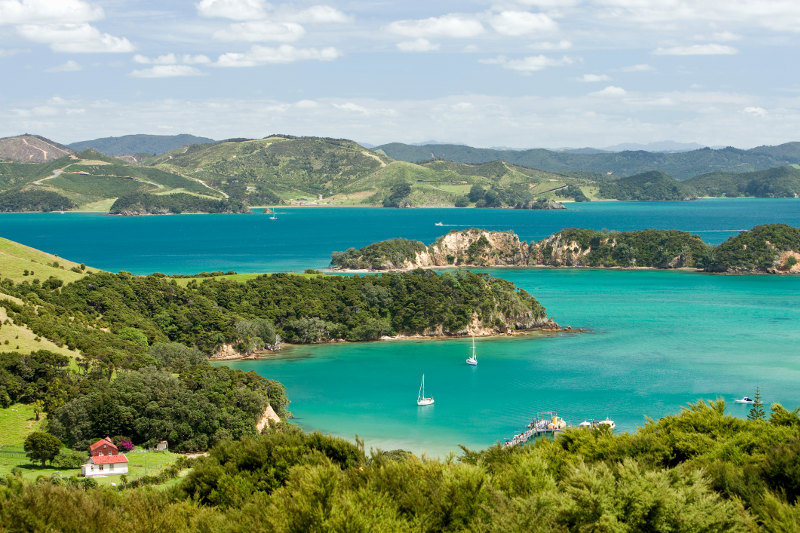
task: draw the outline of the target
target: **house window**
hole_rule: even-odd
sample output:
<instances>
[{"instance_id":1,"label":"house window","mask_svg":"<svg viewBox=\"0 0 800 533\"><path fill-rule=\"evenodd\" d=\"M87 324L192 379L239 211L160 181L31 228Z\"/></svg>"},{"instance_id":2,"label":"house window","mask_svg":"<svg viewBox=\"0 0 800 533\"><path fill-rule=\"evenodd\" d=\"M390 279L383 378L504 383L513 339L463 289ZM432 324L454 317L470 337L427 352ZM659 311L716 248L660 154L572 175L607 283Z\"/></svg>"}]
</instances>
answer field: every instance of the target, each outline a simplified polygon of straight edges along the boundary
<instances>
[{"instance_id":1,"label":"house window","mask_svg":"<svg viewBox=\"0 0 800 533\"><path fill-rule=\"evenodd\" d=\"M110 470L113 470L114 468L114 464L110 464L109 467Z\"/></svg>"},{"instance_id":2,"label":"house window","mask_svg":"<svg viewBox=\"0 0 800 533\"><path fill-rule=\"evenodd\" d=\"M103 467L104 468L102 464L100 465L99 466L99 470L102 471L103 471Z\"/></svg>"}]
</instances>

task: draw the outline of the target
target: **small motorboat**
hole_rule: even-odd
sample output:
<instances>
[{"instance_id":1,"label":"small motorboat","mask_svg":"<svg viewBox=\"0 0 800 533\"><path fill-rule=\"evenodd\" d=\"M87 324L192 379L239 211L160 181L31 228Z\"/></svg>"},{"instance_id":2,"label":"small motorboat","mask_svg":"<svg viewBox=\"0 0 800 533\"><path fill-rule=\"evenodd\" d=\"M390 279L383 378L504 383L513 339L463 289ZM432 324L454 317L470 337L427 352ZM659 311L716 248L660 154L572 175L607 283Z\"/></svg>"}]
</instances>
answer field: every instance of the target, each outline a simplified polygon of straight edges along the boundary
<instances>
[{"instance_id":1,"label":"small motorboat","mask_svg":"<svg viewBox=\"0 0 800 533\"><path fill-rule=\"evenodd\" d=\"M753 404L754 400L749 397L745 396L744 398L738 399L735 400L735 403L746 404Z\"/></svg>"},{"instance_id":2,"label":"small motorboat","mask_svg":"<svg viewBox=\"0 0 800 533\"><path fill-rule=\"evenodd\" d=\"M615 422L607 417L605 420L602 420L597 423L597 427L604 427L602 426L608 427L613 430L615 427Z\"/></svg>"},{"instance_id":3,"label":"small motorboat","mask_svg":"<svg viewBox=\"0 0 800 533\"><path fill-rule=\"evenodd\" d=\"M441 222L437 222L436 221L435 226L442 226L445 225Z\"/></svg>"}]
</instances>

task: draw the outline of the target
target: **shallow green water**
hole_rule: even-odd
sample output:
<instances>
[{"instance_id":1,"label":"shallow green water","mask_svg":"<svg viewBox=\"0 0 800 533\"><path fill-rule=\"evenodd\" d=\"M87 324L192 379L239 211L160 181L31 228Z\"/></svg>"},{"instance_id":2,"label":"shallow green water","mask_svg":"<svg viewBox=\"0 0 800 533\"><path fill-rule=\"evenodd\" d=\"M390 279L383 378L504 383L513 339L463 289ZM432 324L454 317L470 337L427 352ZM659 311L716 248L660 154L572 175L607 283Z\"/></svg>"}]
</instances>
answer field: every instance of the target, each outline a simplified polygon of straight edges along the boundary
<instances>
[{"instance_id":1,"label":"shallow green water","mask_svg":"<svg viewBox=\"0 0 800 533\"><path fill-rule=\"evenodd\" d=\"M539 411L555 410L572 425L588 418L613 418L621 432L643 425L646 416L658 418L699 399L726 398L730 413L746 417L748 407L732 403L735 398L754 394L757 383L766 402L779 402L792 409L800 404L800 308L797 304L800 279L793 277L745 276L716 276L681 272L574 270L503 270L489 271L510 280L537 296L560 324L590 329L584 333L477 340L479 365L473 368L463 363L471 348L469 339L438 341L394 341L295 348L280 360L229 363L236 368L254 370L284 383L293 402L291 408L301 426L351 438L357 433L370 446L388 449L398 447L439 455L461 444L478 448L511 437ZM418 408L415 402L422 372L426 377L426 391L437 399L434 407Z\"/></svg>"}]
</instances>

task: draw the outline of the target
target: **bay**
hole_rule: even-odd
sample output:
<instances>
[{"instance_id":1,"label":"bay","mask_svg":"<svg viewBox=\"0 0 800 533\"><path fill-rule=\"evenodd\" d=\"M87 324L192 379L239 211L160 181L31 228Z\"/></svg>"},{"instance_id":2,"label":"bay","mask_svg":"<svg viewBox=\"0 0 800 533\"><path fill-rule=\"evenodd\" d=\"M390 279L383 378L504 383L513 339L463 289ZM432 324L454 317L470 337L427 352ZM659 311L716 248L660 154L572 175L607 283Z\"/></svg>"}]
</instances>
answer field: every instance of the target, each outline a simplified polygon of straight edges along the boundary
<instances>
[{"instance_id":1,"label":"bay","mask_svg":"<svg viewBox=\"0 0 800 533\"><path fill-rule=\"evenodd\" d=\"M491 274L510 280L537 297L560 324L589 329L586 333L478 339L478 367L468 367L464 362L470 351L470 340L414 340L294 347L275 360L233 362L231 366L254 371L285 383L298 425L352 438L358 433L369 447L399 448L441 456L461 444L478 449L513 436L538 412L555 410L573 425L590 418L613 418L621 431L631 431L650 418L675 413L690 402L724 397L732 414L746 417L748 407L732 403L734 398L753 394L758 384L767 403L778 402L791 409L800 405L797 383L800 376L800 277L718 276L683 272L523 269L490 270ZM428 243L449 230L476 227L517 232L523 240L541 239L566 227L623 230L651 228L680 229L698 234L708 243L718 243L757 224L782 222L800 227L800 200L745 199L684 202L608 202L570 205L567 211L531 211L456 209L285 208L274 221L263 215L202 215L119 217L90 213L0 214L0 236L109 271L184 273L219 270L262 272L326 268L331 252L394 237L414 238ZM437 399L434 407L418 408L415 401L422 372L426 377L426 391Z\"/></svg>"},{"instance_id":2,"label":"bay","mask_svg":"<svg viewBox=\"0 0 800 533\"><path fill-rule=\"evenodd\" d=\"M472 348L470 339L434 341L411 340L295 347L278 360L233 362L229 365L277 379L286 385L297 424L308 430L317 429L352 439L357 433L369 447L388 449L400 448L440 456L461 444L477 449L505 440L522 430L537 412L556 411L571 424L608 417L616 421L618 431L633 431L647 420L678 412L691 401L725 399L730 413L745 418L750 407L733 403L734 399L753 394L758 385L767 406L776 401L791 409L800 405L800 308L798 301L800 277L718 276L683 272L525 269L489 270L534 294L561 325L589 328L585 333L477 339L478 365L472 368L464 363ZM432 407L417 407L416 397L423 372L428 393L436 399Z\"/></svg>"},{"instance_id":3,"label":"bay","mask_svg":"<svg viewBox=\"0 0 800 533\"><path fill-rule=\"evenodd\" d=\"M243 272L301 271L307 268L321 269L328 266L331 252L396 237L416 239L429 243L451 230L475 227L496 230L513 230L524 240L538 240L567 227L618 230L623 231L649 228L676 229L697 233L708 243L716 244L741 231L759 224L781 222L800 227L800 199L713 199L688 202L600 202L568 204L570 209L557 211L535 211L500 209L393 209L371 208L281 208L275 221L262 214L240 215L191 215L123 217L94 213L42 213L0 214L0 236L97 268L112 271L124 270L137 274L159 272L174 274L221 270Z\"/></svg>"}]
</instances>

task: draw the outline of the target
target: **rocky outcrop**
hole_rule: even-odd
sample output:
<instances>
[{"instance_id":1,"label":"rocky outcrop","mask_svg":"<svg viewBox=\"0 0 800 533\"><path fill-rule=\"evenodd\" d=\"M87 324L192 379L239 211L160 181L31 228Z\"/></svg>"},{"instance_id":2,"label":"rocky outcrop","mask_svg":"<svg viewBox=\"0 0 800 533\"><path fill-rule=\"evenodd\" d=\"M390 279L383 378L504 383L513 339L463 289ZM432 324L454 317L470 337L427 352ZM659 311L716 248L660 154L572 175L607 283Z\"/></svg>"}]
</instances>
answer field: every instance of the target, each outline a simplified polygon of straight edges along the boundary
<instances>
[{"instance_id":1,"label":"rocky outcrop","mask_svg":"<svg viewBox=\"0 0 800 533\"><path fill-rule=\"evenodd\" d=\"M256 426L258 433L262 432L264 428L268 427L277 423L282 422L280 418L273 409L269 403Z\"/></svg>"},{"instance_id":2,"label":"rocky outcrop","mask_svg":"<svg viewBox=\"0 0 800 533\"><path fill-rule=\"evenodd\" d=\"M414 261L409 261L405 268L410 268L438 266L518 266L527 264L529 249L528 244L523 241L513 232L502 232L473 229L461 231L452 231L440 238L424 252L418 252Z\"/></svg>"}]
</instances>

